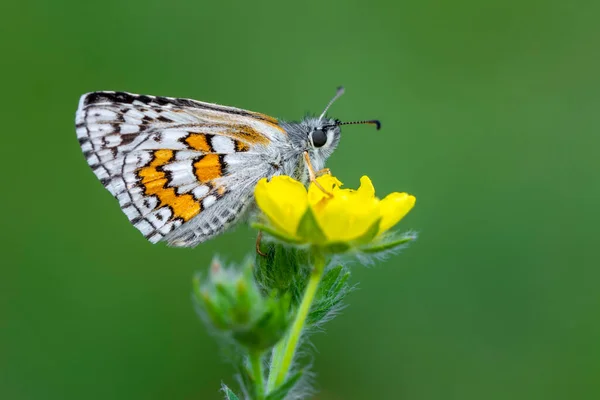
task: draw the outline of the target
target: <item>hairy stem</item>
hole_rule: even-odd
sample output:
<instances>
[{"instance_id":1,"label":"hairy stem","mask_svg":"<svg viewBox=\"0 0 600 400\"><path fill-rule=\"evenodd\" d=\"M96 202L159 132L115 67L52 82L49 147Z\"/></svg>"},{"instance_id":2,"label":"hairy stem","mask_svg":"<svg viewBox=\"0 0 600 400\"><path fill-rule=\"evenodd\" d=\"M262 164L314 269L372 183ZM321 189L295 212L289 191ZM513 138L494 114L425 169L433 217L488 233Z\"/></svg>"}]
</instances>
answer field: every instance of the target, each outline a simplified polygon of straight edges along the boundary
<instances>
[{"instance_id":1,"label":"hairy stem","mask_svg":"<svg viewBox=\"0 0 600 400\"><path fill-rule=\"evenodd\" d=\"M256 400L265 400L265 387L263 366L262 359L262 355L258 352L251 352L249 356L249 360L253 378L254 379L255 387Z\"/></svg>"},{"instance_id":2,"label":"hairy stem","mask_svg":"<svg viewBox=\"0 0 600 400\"><path fill-rule=\"evenodd\" d=\"M325 258L320 254L315 254L315 261L302 300L298 309L292 326L287 336L277 345L273 351L272 362L268 382L268 391L271 391L285 382L293 361L306 319L308 315L324 271L325 263Z\"/></svg>"}]
</instances>

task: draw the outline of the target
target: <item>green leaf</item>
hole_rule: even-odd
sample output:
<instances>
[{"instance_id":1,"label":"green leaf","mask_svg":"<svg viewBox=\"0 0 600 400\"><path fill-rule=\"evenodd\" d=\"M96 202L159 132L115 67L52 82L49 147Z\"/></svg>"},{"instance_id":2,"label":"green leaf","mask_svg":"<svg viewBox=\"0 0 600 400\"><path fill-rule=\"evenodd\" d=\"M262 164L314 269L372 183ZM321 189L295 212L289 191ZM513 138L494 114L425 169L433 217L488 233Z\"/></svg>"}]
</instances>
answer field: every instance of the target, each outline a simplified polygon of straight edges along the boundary
<instances>
[{"instance_id":1,"label":"green leaf","mask_svg":"<svg viewBox=\"0 0 600 400\"><path fill-rule=\"evenodd\" d=\"M324 299L332 299L336 297L344 286L351 273L347 272L343 273L346 269L341 265L337 265L339 266L334 267L327 271L321 282L317 296L317 301Z\"/></svg>"},{"instance_id":2,"label":"green leaf","mask_svg":"<svg viewBox=\"0 0 600 400\"><path fill-rule=\"evenodd\" d=\"M253 228L264 232L273 237L284 242L292 244L303 244L304 242L303 240L290 236L272 227L256 222L250 224Z\"/></svg>"},{"instance_id":3,"label":"green leaf","mask_svg":"<svg viewBox=\"0 0 600 400\"><path fill-rule=\"evenodd\" d=\"M239 400L239 397L230 389L224 384L222 384L222 390L225 394L225 399L228 400Z\"/></svg>"},{"instance_id":4,"label":"green leaf","mask_svg":"<svg viewBox=\"0 0 600 400\"><path fill-rule=\"evenodd\" d=\"M343 300L350 289L347 284L350 274L344 267L340 265L328 270L319 286L319 288L315 302L311 308L307 321L307 325L313 325L321 322L329 314L331 310L338 306Z\"/></svg>"},{"instance_id":5,"label":"green leaf","mask_svg":"<svg viewBox=\"0 0 600 400\"><path fill-rule=\"evenodd\" d=\"M346 271L344 274L339 277L329 291L329 296L332 297L337 298L341 291L346 288L346 283L348 280L350 276L350 272Z\"/></svg>"},{"instance_id":6,"label":"green leaf","mask_svg":"<svg viewBox=\"0 0 600 400\"><path fill-rule=\"evenodd\" d=\"M401 238L394 240L386 241L369 246L361 248L360 251L365 253L369 253L371 254L391 250L398 247L415 240L415 236L402 236Z\"/></svg>"},{"instance_id":7,"label":"green leaf","mask_svg":"<svg viewBox=\"0 0 600 400\"><path fill-rule=\"evenodd\" d=\"M319 226L317 221L310 207L306 211L300 221L296 232L297 236L302 238L307 239L311 242L316 243L324 243L328 240Z\"/></svg>"},{"instance_id":8,"label":"green leaf","mask_svg":"<svg viewBox=\"0 0 600 400\"><path fill-rule=\"evenodd\" d=\"M343 265L339 265L332 268L327 271L323 277L319 286L317 297L320 298L326 295L333 286L339 277L343 269Z\"/></svg>"},{"instance_id":9,"label":"green leaf","mask_svg":"<svg viewBox=\"0 0 600 400\"><path fill-rule=\"evenodd\" d=\"M287 395L294 387L298 382L302 376L304 372L302 369L293 375L289 378L280 386L267 395L266 400L283 400Z\"/></svg>"}]
</instances>

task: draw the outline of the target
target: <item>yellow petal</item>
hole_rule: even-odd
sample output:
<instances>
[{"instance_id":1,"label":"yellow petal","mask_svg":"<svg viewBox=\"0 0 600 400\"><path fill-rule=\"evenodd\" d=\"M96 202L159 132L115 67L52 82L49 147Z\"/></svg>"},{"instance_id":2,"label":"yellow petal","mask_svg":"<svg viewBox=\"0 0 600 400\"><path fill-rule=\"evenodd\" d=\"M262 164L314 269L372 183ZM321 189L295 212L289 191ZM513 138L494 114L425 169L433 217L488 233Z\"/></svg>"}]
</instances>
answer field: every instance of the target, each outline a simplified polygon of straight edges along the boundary
<instances>
[{"instance_id":1,"label":"yellow petal","mask_svg":"<svg viewBox=\"0 0 600 400\"><path fill-rule=\"evenodd\" d=\"M327 190L334 190L334 188L339 187L343 185L341 181L340 181L335 177L329 174L325 174L316 178L316 181Z\"/></svg>"},{"instance_id":2,"label":"yellow petal","mask_svg":"<svg viewBox=\"0 0 600 400\"><path fill-rule=\"evenodd\" d=\"M390 194L380 201L380 214L381 218L379 234L380 234L388 230L398 223L414 206L416 199L415 197L406 193L401 193L395 192Z\"/></svg>"},{"instance_id":3,"label":"yellow petal","mask_svg":"<svg viewBox=\"0 0 600 400\"><path fill-rule=\"evenodd\" d=\"M277 228L292 236L295 236L298 225L308 206L307 193L305 187L299 182L287 176L277 176L268 181L264 178L259 181L255 188L255 198L258 206L269 219Z\"/></svg>"},{"instance_id":4,"label":"yellow petal","mask_svg":"<svg viewBox=\"0 0 600 400\"><path fill-rule=\"evenodd\" d=\"M325 192L314 183L311 183L308 190L308 201L310 205L316 205L324 200L329 197ZM317 178L316 181L329 193L331 193L343 184L336 178L331 175L327 174Z\"/></svg>"},{"instance_id":5,"label":"yellow petal","mask_svg":"<svg viewBox=\"0 0 600 400\"><path fill-rule=\"evenodd\" d=\"M356 239L364 234L379 217L378 199L373 198L367 199L357 191L345 190L339 190L334 192L334 196L326 201L325 205L320 209L315 210L315 216L321 228L329 241L347 241Z\"/></svg>"},{"instance_id":6,"label":"yellow petal","mask_svg":"<svg viewBox=\"0 0 600 400\"><path fill-rule=\"evenodd\" d=\"M366 176L362 176L360 180L360 186L357 191L360 195L365 197L366 198L374 198L375 196L375 190L373 185L370 179Z\"/></svg>"}]
</instances>

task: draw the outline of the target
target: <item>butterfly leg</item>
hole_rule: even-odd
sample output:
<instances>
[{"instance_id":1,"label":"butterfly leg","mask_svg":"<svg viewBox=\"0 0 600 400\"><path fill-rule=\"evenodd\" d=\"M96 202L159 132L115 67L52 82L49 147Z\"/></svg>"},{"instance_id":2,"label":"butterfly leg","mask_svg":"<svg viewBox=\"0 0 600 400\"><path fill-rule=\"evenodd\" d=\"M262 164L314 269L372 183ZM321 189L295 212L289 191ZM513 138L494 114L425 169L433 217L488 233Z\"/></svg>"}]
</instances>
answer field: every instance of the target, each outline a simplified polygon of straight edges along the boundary
<instances>
[{"instance_id":1,"label":"butterfly leg","mask_svg":"<svg viewBox=\"0 0 600 400\"><path fill-rule=\"evenodd\" d=\"M319 177L325 175L331 175L331 172L329 168L325 168L318 171L316 171L316 177Z\"/></svg>"},{"instance_id":2,"label":"butterfly leg","mask_svg":"<svg viewBox=\"0 0 600 400\"><path fill-rule=\"evenodd\" d=\"M307 151L306 150L303 154L304 156L304 160L308 170L310 182L315 184L320 190L328 196L330 197L334 196L331 193L324 188L322 186L319 182L316 181L317 174L315 172L313 167L312 166L309 155ZM320 173L322 170L318 172Z\"/></svg>"},{"instance_id":3,"label":"butterfly leg","mask_svg":"<svg viewBox=\"0 0 600 400\"><path fill-rule=\"evenodd\" d=\"M259 231L256 240L256 252L261 256L266 257L266 254L262 252L260 247L262 236L262 231Z\"/></svg>"}]
</instances>

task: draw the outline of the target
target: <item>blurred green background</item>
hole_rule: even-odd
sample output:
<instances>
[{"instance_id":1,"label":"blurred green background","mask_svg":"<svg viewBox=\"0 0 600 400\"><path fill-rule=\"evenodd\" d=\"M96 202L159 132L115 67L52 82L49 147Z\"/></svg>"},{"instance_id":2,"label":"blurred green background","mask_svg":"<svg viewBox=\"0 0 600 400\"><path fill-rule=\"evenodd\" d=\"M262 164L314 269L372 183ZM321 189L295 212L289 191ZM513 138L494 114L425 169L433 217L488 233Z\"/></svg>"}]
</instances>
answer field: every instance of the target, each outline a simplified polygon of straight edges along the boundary
<instances>
[{"instance_id":1,"label":"blurred green background","mask_svg":"<svg viewBox=\"0 0 600 400\"><path fill-rule=\"evenodd\" d=\"M98 89L192 98L250 109L286 119L300 119L306 112L319 113L340 84L347 93L329 112L342 120L378 118L384 123L380 133L367 126L345 128L340 146L328 164L348 186L356 186L362 173L371 176L380 195L399 190L417 195L417 206L399 227L420 231L420 240L406 251L373 268L353 267L353 281L360 284L342 315L313 337L317 399L600 399L600 259L598 251L600 139L599 1L355 1L242 3L189 1L31 1L0 5L2 145L2 209L0 289L0 399L219 399L220 382L234 383L233 372L194 313L190 296L192 273L205 269L216 252L235 262L253 250L254 232L245 226L194 249L174 249L147 243L128 221L85 163L74 133L74 114L80 94Z\"/></svg>"}]
</instances>

